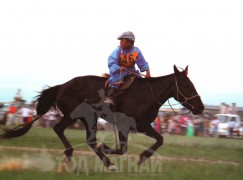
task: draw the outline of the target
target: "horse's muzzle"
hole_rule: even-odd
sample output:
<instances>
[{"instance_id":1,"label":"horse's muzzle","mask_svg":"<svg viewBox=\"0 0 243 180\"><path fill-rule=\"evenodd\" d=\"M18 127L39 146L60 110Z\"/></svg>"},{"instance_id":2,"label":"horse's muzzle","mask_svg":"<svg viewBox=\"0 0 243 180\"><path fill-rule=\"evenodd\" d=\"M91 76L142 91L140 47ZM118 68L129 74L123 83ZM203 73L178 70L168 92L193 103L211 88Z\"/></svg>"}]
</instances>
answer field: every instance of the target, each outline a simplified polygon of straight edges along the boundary
<instances>
[{"instance_id":1,"label":"horse's muzzle","mask_svg":"<svg viewBox=\"0 0 243 180\"><path fill-rule=\"evenodd\" d=\"M194 115L201 114L202 114L202 113L204 109L204 105L198 105L200 106L195 106L197 107L193 108L192 112Z\"/></svg>"}]
</instances>

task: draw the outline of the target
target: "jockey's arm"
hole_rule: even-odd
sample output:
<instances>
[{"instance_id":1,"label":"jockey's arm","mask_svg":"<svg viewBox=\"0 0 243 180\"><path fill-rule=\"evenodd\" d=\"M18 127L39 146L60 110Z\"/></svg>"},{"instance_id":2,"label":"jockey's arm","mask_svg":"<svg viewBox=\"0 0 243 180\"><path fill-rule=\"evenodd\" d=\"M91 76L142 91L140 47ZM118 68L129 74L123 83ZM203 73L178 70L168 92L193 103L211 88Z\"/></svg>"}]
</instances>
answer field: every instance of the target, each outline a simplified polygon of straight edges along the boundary
<instances>
[{"instance_id":1,"label":"jockey's arm","mask_svg":"<svg viewBox=\"0 0 243 180\"><path fill-rule=\"evenodd\" d=\"M136 63L140 70L142 72L146 71L146 75L145 78L147 78L151 77L150 72L149 66L147 61L145 59L141 52L138 48L136 48L138 52L138 57L136 61Z\"/></svg>"},{"instance_id":2,"label":"jockey's arm","mask_svg":"<svg viewBox=\"0 0 243 180\"><path fill-rule=\"evenodd\" d=\"M150 73L150 69L147 69L146 72L145 78L150 78L151 77Z\"/></svg>"}]
</instances>

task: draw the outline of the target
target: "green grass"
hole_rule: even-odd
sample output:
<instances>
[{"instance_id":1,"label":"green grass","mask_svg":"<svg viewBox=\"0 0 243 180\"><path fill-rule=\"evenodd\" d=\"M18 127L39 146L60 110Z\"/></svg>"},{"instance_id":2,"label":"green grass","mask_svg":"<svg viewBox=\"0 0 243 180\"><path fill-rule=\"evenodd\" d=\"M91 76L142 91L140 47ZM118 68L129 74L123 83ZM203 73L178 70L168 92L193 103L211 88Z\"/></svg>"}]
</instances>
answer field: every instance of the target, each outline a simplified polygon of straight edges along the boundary
<instances>
[{"instance_id":1,"label":"green grass","mask_svg":"<svg viewBox=\"0 0 243 180\"><path fill-rule=\"evenodd\" d=\"M52 170L43 172L35 168L26 170L4 171L0 173L0 180L23 179L65 179L114 179L114 176L117 180L126 178L127 180L134 179L173 179L194 179L198 180L213 179L230 179L239 180L243 178L242 167L241 165L217 164L206 164L199 162L193 162L171 161L165 161L161 162L161 168L155 169L155 172L151 172L150 160L143 166L143 169L136 169L134 165L129 171L129 164L127 160L123 161L123 168L118 168L121 172L106 172L101 168L98 172L94 166L98 159L94 156L88 156L87 158L88 162L87 167L87 171L83 172L82 171L78 172L75 170L68 172L59 174L56 170L58 166L56 159L63 157L59 154L51 153L47 152L46 157L48 154L51 158L51 160L55 162L55 168ZM22 152L11 150L4 150L0 155L0 160L3 158L2 153L5 157L9 157L23 159L27 158L37 159L44 156L39 154L30 152ZM119 166L119 157L115 157L116 161ZM74 156L74 159L78 160L79 156Z\"/></svg>"},{"instance_id":2,"label":"green grass","mask_svg":"<svg viewBox=\"0 0 243 180\"><path fill-rule=\"evenodd\" d=\"M83 174L71 173L58 174L55 172L40 172L36 170L13 171L9 172L1 172L0 177L1 180L20 180L24 179L29 180L35 179L36 180L63 179L74 180L72 179L102 180L111 179L122 180L126 179L126 180L149 179L153 179L158 180L158 179L181 180L202 180L213 179L236 180L240 180L243 178L242 171L242 167L236 167L221 165L216 166L210 165L190 164L186 164L170 162L163 169L163 173L159 176L148 175L140 174L139 173L130 175L125 173L117 173L115 172L111 173L107 172L99 173L94 173L87 175Z\"/></svg>"},{"instance_id":3,"label":"green grass","mask_svg":"<svg viewBox=\"0 0 243 180\"><path fill-rule=\"evenodd\" d=\"M156 153L160 155L166 156L170 156L178 158L182 157L189 158L187 157L194 158L212 160L232 161L236 162L243 163L243 139L228 139L210 138L196 137L176 136L164 135L164 145L158 149ZM42 147L58 149L64 149L63 145L57 136L52 129L38 128L32 128L27 134L21 137L17 138L9 139L0 141L0 146L11 146ZM129 144L128 153L138 154L149 147L155 142L153 139L146 136L142 134L129 134ZM65 132L66 135L75 149L75 151L90 151L89 147L86 144L86 132L84 131L67 129ZM99 142L105 142L109 145L114 147L115 145L114 134L111 132L98 132L97 138Z\"/></svg>"},{"instance_id":4,"label":"green grass","mask_svg":"<svg viewBox=\"0 0 243 180\"><path fill-rule=\"evenodd\" d=\"M149 164L153 161L150 159L144 162L145 171L129 170L129 164L128 159L124 160L123 172L101 172L95 170L96 163L101 161L95 156L87 156L87 165L88 171L78 173L75 171L68 173L58 174L56 171L58 164L57 159L62 159L62 153L50 152L46 152L49 154L48 158L44 158L47 155L41 156L41 152L35 152L0 149L0 161L7 158L30 159L37 162L41 159L44 160L48 159L55 163L55 167L53 170L43 172L37 168L18 171L6 171L0 172L0 180L10 179L112 179L116 178L116 180L123 179L163 179L243 179L242 167L243 159L243 140L239 139L226 139L208 138L196 137L174 136L164 135L164 144L156 153L163 156L173 157L175 160L168 160L158 161L161 163L162 171L151 172L152 165ZM11 146L47 148L60 149L64 149L62 144L52 129L36 128L32 128L29 133L22 137L5 140L0 140L0 146ZM155 141L152 139L141 134L129 134L129 147L128 154L138 154L152 145ZM66 129L65 134L75 148L75 151L90 151L85 142L86 131ZM98 132L98 142L105 142L111 146L115 146L114 135L112 132ZM228 163L211 163L188 161L177 161L177 158L187 158L213 160L219 160L227 162L237 162L242 164L236 165L232 165ZM118 163L118 169L121 168L119 156L109 156L112 160ZM74 153L74 160L78 161L79 155ZM132 166L133 168L137 168L137 166ZM41 168L43 166L40 162Z\"/></svg>"}]
</instances>

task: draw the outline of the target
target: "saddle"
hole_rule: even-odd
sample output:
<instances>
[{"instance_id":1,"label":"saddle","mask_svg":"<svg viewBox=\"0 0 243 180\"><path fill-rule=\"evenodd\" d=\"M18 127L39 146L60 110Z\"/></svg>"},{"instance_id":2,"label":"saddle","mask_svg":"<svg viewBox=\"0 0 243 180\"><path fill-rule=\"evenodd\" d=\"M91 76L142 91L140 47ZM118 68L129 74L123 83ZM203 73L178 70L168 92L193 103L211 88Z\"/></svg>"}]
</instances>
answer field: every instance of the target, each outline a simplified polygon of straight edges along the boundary
<instances>
[{"instance_id":1,"label":"saddle","mask_svg":"<svg viewBox=\"0 0 243 180\"><path fill-rule=\"evenodd\" d=\"M129 75L125 76L123 81L119 87L119 90L117 95L119 95L125 93L128 88L132 85L136 77L136 75L132 74L127 74ZM107 91L109 86L109 84L108 80L110 76L110 75L106 73L101 75L103 76L101 77L107 78L105 85L105 91Z\"/></svg>"}]
</instances>

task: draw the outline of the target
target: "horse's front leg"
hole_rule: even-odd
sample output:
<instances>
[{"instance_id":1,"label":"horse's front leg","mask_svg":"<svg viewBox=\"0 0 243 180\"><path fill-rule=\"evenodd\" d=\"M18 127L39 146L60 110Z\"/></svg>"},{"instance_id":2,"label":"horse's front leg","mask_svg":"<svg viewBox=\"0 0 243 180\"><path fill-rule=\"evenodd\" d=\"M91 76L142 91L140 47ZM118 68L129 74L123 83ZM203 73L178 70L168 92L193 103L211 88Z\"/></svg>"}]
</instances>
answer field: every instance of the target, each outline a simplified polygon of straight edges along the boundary
<instances>
[{"instance_id":1,"label":"horse's front leg","mask_svg":"<svg viewBox=\"0 0 243 180\"><path fill-rule=\"evenodd\" d=\"M144 151L139 155L139 158L137 164L139 165L145 161L147 159L152 156L157 149L163 144L163 137L150 125L152 124L146 124L148 125L144 125L143 128L138 128L137 131L146 135L155 139L156 141L156 143L151 146L151 147Z\"/></svg>"}]
</instances>

